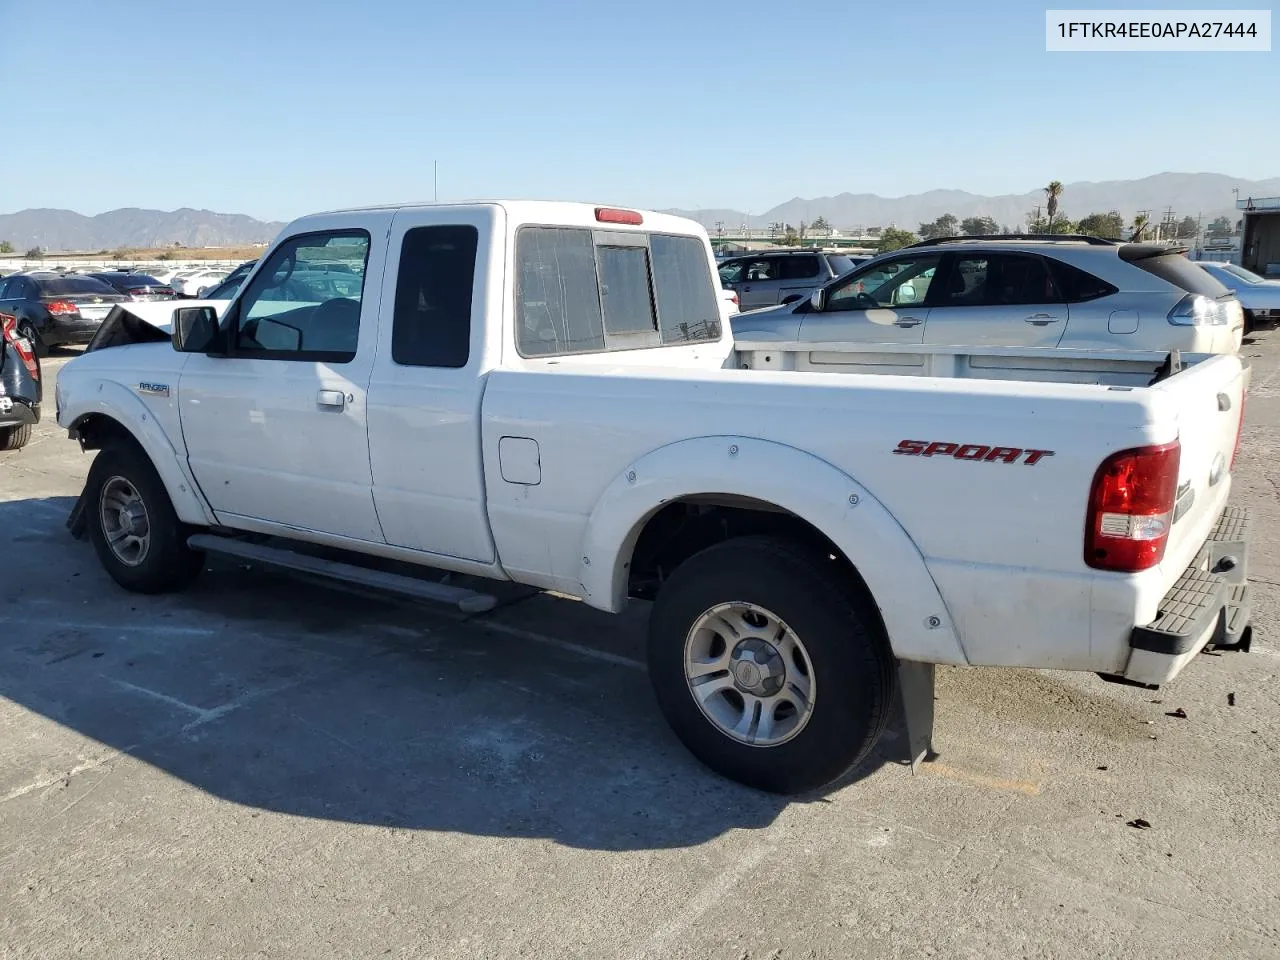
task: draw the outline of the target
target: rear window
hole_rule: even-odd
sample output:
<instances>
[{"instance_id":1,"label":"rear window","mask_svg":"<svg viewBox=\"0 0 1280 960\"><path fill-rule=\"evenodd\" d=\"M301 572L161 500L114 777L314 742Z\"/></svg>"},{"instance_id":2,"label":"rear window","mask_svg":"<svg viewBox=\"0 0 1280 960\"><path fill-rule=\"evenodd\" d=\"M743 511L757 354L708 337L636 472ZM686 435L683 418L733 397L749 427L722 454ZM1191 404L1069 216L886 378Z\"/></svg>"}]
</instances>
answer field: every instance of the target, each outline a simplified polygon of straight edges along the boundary
<instances>
[{"instance_id":1,"label":"rear window","mask_svg":"<svg viewBox=\"0 0 1280 960\"><path fill-rule=\"evenodd\" d=\"M1149 273L1190 293L1216 298L1224 296L1229 292L1228 288L1206 271L1179 254L1163 254L1129 261L1132 265Z\"/></svg>"},{"instance_id":2,"label":"rear window","mask_svg":"<svg viewBox=\"0 0 1280 960\"><path fill-rule=\"evenodd\" d=\"M611 350L721 338L720 310L704 243L695 237L597 232L581 228L523 227L517 237L517 346L522 356L531 357Z\"/></svg>"},{"instance_id":3,"label":"rear window","mask_svg":"<svg viewBox=\"0 0 1280 960\"><path fill-rule=\"evenodd\" d=\"M1078 303L1114 294L1119 291L1115 286L1087 272L1061 261L1049 259L1048 262L1055 285L1065 301L1069 303Z\"/></svg>"},{"instance_id":4,"label":"rear window","mask_svg":"<svg viewBox=\"0 0 1280 960\"><path fill-rule=\"evenodd\" d=\"M781 258L781 280L798 280L814 278L820 274L820 262L818 256L800 256Z\"/></svg>"},{"instance_id":5,"label":"rear window","mask_svg":"<svg viewBox=\"0 0 1280 960\"><path fill-rule=\"evenodd\" d=\"M60 278L40 279L38 283L42 295L65 296L82 294L116 295L116 291L109 285L99 280L85 276L69 276Z\"/></svg>"}]
</instances>

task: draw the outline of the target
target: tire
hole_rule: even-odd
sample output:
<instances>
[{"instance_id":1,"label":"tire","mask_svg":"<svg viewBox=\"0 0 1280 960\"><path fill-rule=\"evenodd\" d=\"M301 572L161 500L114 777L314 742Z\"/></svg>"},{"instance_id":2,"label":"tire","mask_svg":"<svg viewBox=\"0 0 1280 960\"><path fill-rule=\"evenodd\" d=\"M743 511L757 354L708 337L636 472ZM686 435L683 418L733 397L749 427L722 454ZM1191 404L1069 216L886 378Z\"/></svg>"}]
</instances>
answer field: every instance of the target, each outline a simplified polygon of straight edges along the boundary
<instances>
[{"instance_id":1,"label":"tire","mask_svg":"<svg viewBox=\"0 0 1280 960\"><path fill-rule=\"evenodd\" d=\"M18 335L31 341L33 347L33 351L37 357L42 358L48 356L48 348L44 343L38 332L34 328L29 321L24 321L17 329Z\"/></svg>"},{"instance_id":2,"label":"tire","mask_svg":"<svg viewBox=\"0 0 1280 960\"><path fill-rule=\"evenodd\" d=\"M725 777L767 792L789 794L825 787L865 757L881 737L889 717L895 685L894 660L875 606L859 585L845 582L833 564L789 541L755 536L730 539L695 555L676 568L659 593L652 610L647 638L650 679L660 708L676 735L701 762ZM740 711L742 717L755 716L745 738L725 732L747 688L768 694L770 686L743 687L741 680L782 685L781 696L808 686L809 697L794 697L790 705L762 698L760 712ZM713 662L732 665L710 676L722 689L701 699L686 676L686 662L702 664L689 671L710 670ZM742 636L699 626L718 607L727 608L722 615L749 631ZM759 652L759 637L768 634L782 639L763 656ZM759 739L769 709L771 737ZM740 656L757 665L744 675ZM732 650L723 636L735 636ZM783 740L789 721L795 729ZM753 639L749 629L765 631ZM807 702L807 714L795 704ZM790 646L791 656L778 654Z\"/></svg>"},{"instance_id":3,"label":"tire","mask_svg":"<svg viewBox=\"0 0 1280 960\"><path fill-rule=\"evenodd\" d=\"M6 427L0 427L0 451L11 451L20 449L30 440L32 433L32 426L28 423Z\"/></svg>"},{"instance_id":4,"label":"tire","mask_svg":"<svg viewBox=\"0 0 1280 960\"><path fill-rule=\"evenodd\" d=\"M179 590L190 584L203 568L204 554L185 545L188 531L178 518L162 481L145 452L134 443L119 443L102 449L92 464L86 484L85 504L90 537L102 566L119 585L133 592L152 594ZM118 506L128 503L134 515L129 524L125 524ZM137 548L131 541L141 531L145 531L145 547ZM115 548L108 540L121 535L121 530L129 531ZM136 504L141 504L142 523L138 522Z\"/></svg>"}]
</instances>

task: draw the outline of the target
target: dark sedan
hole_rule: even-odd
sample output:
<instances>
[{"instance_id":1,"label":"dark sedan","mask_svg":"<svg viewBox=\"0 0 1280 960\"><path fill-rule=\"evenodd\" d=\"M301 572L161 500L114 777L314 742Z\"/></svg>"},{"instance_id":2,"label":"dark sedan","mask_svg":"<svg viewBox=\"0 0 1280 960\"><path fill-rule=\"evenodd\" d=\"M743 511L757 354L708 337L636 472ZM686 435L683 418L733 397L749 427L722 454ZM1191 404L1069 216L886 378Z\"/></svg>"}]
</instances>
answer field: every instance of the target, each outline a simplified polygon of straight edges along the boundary
<instances>
[{"instance_id":1,"label":"dark sedan","mask_svg":"<svg viewBox=\"0 0 1280 960\"><path fill-rule=\"evenodd\" d=\"M27 273L14 275L0 280L0 312L14 316L18 333L33 343L38 354L43 355L54 346L88 343L114 304L128 301L129 297L101 281L88 276L47 273Z\"/></svg>"},{"instance_id":2,"label":"dark sedan","mask_svg":"<svg viewBox=\"0 0 1280 960\"><path fill-rule=\"evenodd\" d=\"M149 275L122 271L108 271L88 275L103 282L124 295L135 301L146 301L170 299L175 298L175 292L172 287Z\"/></svg>"}]
</instances>

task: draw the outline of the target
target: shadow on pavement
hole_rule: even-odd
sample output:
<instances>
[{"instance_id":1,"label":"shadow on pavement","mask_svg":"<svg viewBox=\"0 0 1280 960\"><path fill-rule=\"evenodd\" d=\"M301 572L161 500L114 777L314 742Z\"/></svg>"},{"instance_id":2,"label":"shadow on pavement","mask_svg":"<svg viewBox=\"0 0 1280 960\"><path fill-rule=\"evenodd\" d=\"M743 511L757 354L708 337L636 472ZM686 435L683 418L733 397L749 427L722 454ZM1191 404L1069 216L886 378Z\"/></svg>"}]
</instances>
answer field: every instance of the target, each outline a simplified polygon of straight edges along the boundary
<instances>
[{"instance_id":1,"label":"shadow on pavement","mask_svg":"<svg viewBox=\"0 0 1280 960\"><path fill-rule=\"evenodd\" d=\"M72 540L62 525L73 497L0 502L0 549L37 575L0 581L0 696L223 799L279 813L406 829L548 839L574 847L608 850L681 847L701 843L729 830L767 827L790 802L724 781L695 762L670 732L654 704L643 668L584 655L556 643L562 640L630 661L642 659L643 611L619 618L544 596L515 601L487 617L552 638L542 643L453 617L448 612L305 582L267 568L213 559L195 585L182 595L151 597L126 594L103 574L89 544ZM894 737L844 784L875 770L902 741ZM43 756L41 770L66 760L68 770L76 760Z\"/></svg>"}]
</instances>

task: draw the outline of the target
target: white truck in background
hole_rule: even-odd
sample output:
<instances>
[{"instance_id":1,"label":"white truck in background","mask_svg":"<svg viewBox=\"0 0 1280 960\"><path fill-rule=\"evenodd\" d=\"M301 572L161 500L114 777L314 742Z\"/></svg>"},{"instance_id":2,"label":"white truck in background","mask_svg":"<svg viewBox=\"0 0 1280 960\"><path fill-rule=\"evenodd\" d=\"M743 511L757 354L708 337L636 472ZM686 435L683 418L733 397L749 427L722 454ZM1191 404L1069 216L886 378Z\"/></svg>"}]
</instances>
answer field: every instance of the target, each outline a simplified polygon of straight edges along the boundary
<instances>
[{"instance_id":1,"label":"white truck in background","mask_svg":"<svg viewBox=\"0 0 1280 960\"><path fill-rule=\"evenodd\" d=\"M440 582L439 570L559 591L614 613L634 598L652 602L648 642L649 677L664 715L691 752L720 774L769 791L796 792L824 786L866 755L880 736L900 685L914 763L931 745L933 664L1085 670L1148 687L1171 681L1206 644L1248 649L1247 514L1228 503L1249 372L1238 356L1021 355L1016 350L863 352L846 345L733 343L721 312L710 242L696 222L654 213L569 203L489 202L348 210L305 217L286 227L229 305L127 304L111 316L87 351L63 367L56 389L57 421L97 456L69 525L89 536L106 571L127 590L174 591L194 579L208 550L384 587L481 611L493 603L481 590ZM299 300L295 281L321 264L344 264L361 281L340 294Z\"/></svg>"}]
</instances>

